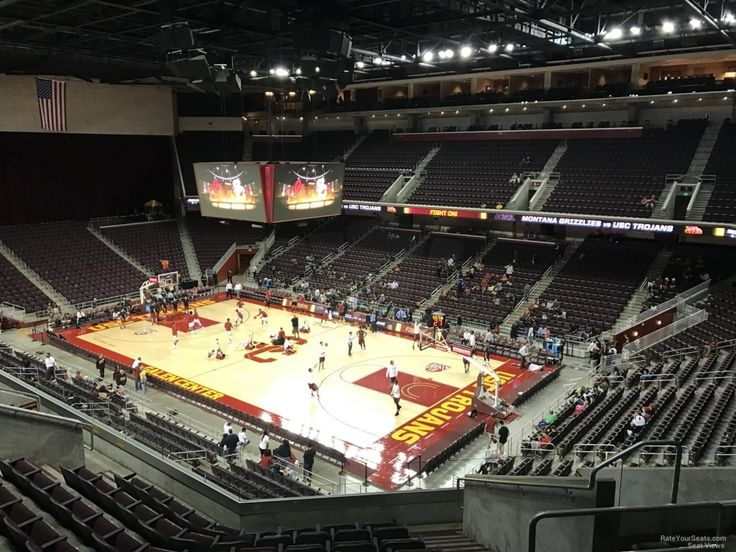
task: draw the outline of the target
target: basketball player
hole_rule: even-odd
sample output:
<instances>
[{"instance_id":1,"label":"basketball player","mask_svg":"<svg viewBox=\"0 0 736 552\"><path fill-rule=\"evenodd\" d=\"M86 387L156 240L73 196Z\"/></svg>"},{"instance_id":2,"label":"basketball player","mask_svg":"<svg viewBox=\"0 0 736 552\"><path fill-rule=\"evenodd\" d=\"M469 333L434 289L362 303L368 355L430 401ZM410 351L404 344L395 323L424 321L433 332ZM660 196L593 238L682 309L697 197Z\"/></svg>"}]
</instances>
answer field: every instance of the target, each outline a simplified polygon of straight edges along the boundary
<instances>
[{"instance_id":1,"label":"basketball player","mask_svg":"<svg viewBox=\"0 0 736 552\"><path fill-rule=\"evenodd\" d=\"M216 343L215 348L208 353L208 358L212 358L213 357L217 359L217 360L221 360L225 358L225 355L222 350L219 341L219 339L216 339Z\"/></svg>"},{"instance_id":2,"label":"basketball player","mask_svg":"<svg viewBox=\"0 0 736 552\"><path fill-rule=\"evenodd\" d=\"M400 388L399 384L398 379L394 379L391 389L390 394L396 406L395 416L398 416L401 408L400 402L401 394Z\"/></svg>"},{"instance_id":3,"label":"basketball player","mask_svg":"<svg viewBox=\"0 0 736 552\"><path fill-rule=\"evenodd\" d=\"M350 331L348 336L347 339L348 352L348 356L352 356L352 350L354 341L354 337L352 331Z\"/></svg>"},{"instance_id":4,"label":"basketball player","mask_svg":"<svg viewBox=\"0 0 736 552\"><path fill-rule=\"evenodd\" d=\"M244 322L244 308L242 300L238 300L236 306L236 318L237 316L235 323L236 325L241 324Z\"/></svg>"},{"instance_id":5,"label":"basketball player","mask_svg":"<svg viewBox=\"0 0 736 552\"><path fill-rule=\"evenodd\" d=\"M311 393L311 396L314 397L315 393L318 399L319 397L319 389L317 383L316 385L315 376L312 368L308 369L307 379L308 387Z\"/></svg>"},{"instance_id":6,"label":"basketball player","mask_svg":"<svg viewBox=\"0 0 736 552\"><path fill-rule=\"evenodd\" d=\"M192 313L192 320L189 324L190 330L199 330L203 328L203 326L200 320L199 319L197 310L195 309Z\"/></svg>"},{"instance_id":7,"label":"basketball player","mask_svg":"<svg viewBox=\"0 0 736 552\"><path fill-rule=\"evenodd\" d=\"M177 349L177 345L179 341L178 330L177 324L173 324L171 330L172 331L173 349L175 350Z\"/></svg>"},{"instance_id":8,"label":"basketball player","mask_svg":"<svg viewBox=\"0 0 736 552\"><path fill-rule=\"evenodd\" d=\"M463 361L464 371L467 375L469 373L470 365L470 361L468 357L463 356Z\"/></svg>"},{"instance_id":9,"label":"basketball player","mask_svg":"<svg viewBox=\"0 0 736 552\"><path fill-rule=\"evenodd\" d=\"M283 351L285 354L290 352L294 352L293 346L291 340L287 337L284 338L283 347Z\"/></svg>"},{"instance_id":10,"label":"basketball player","mask_svg":"<svg viewBox=\"0 0 736 552\"><path fill-rule=\"evenodd\" d=\"M232 343L232 334L233 326L230 320L230 318L227 318L225 323L224 324L224 329L225 329L229 344L230 343Z\"/></svg>"},{"instance_id":11,"label":"basketball player","mask_svg":"<svg viewBox=\"0 0 736 552\"><path fill-rule=\"evenodd\" d=\"M320 371L324 369L324 364L325 360L327 343L324 343L320 340L319 345L318 370L319 369Z\"/></svg>"},{"instance_id":12,"label":"basketball player","mask_svg":"<svg viewBox=\"0 0 736 552\"><path fill-rule=\"evenodd\" d=\"M266 308L270 308L271 302L271 291L269 290L267 290L265 294L265 299L264 304Z\"/></svg>"},{"instance_id":13,"label":"basketball player","mask_svg":"<svg viewBox=\"0 0 736 552\"><path fill-rule=\"evenodd\" d=\"M261 325L267 325L268 323L268 313L262 309L258 308L258 314L254 317L256 318L260 318L261 320Z\"/></svg>"},{"instance_id":14,"label":"basketball player","mask_svg":"<svg viewBox=\"0 0 736 552\"><path fill-rule=\"evenodd\" d=\"M361 326L357 332L358 342L358 344L361 350L366 350L365 339L366 335L366 331L364 330L362 326Z\"/></svg>"},{"instance_id":15,"label":"basketball player","mask_svg":"<svg viewBox=\"0 0 736 552\"><path fill-rule=\"evenodd\" d=\"M386 373L386 377L390 379L391 384L395 384L397 381L398 369L393 360L391 360L387 369Z\"/></svg>"},{"instance_id":16,"label":"basketball player","mask_svg":"<svg viewBox=\"0 0 736 552\"><path fill-rule=\"evenodd\" d=\"M416 346L419 346L420 340L421 328L421 324L418 320L414 322L413 337L413 343L412 348L414 351Z\"/></svg>"}]
</instances>

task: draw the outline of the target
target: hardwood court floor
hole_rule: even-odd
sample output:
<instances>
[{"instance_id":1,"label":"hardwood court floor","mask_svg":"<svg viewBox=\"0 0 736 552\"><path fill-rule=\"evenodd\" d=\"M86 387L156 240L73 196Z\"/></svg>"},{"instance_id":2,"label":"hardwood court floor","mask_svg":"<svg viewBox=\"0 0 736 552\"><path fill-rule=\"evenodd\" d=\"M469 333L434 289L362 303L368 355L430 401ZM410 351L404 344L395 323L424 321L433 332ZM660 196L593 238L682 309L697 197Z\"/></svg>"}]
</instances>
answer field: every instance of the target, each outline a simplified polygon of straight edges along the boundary
<instances>
[{"instance_id":1,"label":"hardwood court floor","mask_svg":"<svg viewBox=\"0 0 736 552\"><path fill-rule=\"evenodd\" d=\"M195 332L183 332L184 320L178 322L180 341L174 350L171 329L165 325L154 326L144 316L132 320L122 330L114 322L91 326L66 337L88 349L128 363L139 356L154 374L169 374L211 391L210 396L225 403L246 409L262 418L345 451L354 460L347 469L362 475L367 464L373 483L388 489L400 486L416 466L405 466L408 460L433 448L444 446L480 422L467 417L477 375L476 367L465 375L461 356L454 353L436 349L412 350L412 340L385 333L367 334L365 351L360 350L355 339L352 356L348 356L347 337L357 327L330 322L319 324L319 319L301 311L298 315L302 327L306 321L312 330L296 342L294 354L283 354L282 347L270 345L270 337L282 328L290 335L292 313L279 307L269 309L268 325L255 318L259 305L246 301L245 322L234 329L231 343L222 325L227 318L235 319L235 301L214 296L194 304L205 327ZM396 417L394 403L390 396L386 368L391 359L398 367L402 394L400 414ZM307 368L316 368L321 340L327 344L325 369L316 373L320 398L311 396L307 386ZM521 374L515 362L500 357L490 360L505 384ZM222 361L207 357L215 346L217 339L226 356ZM250 339L261 345L247 352L239 344Z\"/></svg>"}]
</instances>

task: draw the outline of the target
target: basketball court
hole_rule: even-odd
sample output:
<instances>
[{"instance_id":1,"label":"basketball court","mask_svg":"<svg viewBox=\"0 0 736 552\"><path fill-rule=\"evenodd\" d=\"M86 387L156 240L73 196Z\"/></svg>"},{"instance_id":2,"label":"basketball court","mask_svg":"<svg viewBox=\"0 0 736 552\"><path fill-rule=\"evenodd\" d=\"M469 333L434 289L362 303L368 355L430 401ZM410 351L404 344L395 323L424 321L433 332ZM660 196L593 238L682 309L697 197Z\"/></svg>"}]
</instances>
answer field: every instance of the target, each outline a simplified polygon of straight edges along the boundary
<instances>
[{"instance_id":1,"label":"basketball court","mask_svg":"<svg viewBox=\"0 0 736 552\"><path fill-rule=\"evenodd\" d=\"M290 336L292 311L280 306L271 306L267 325L256 317L261 304L245 301L245 322L234 328L231 343L224 328L225 319L236 320L236 302L221 294L192 303L189 308L196 308L203 328L190 332L182 313L155 326L143 315L131 317L123 330L116 321L63 332L67 339L89 351L129 364L140 355L149 373L256 415L265 420L344 451L350 461L345 469L361 477L367 471L371 482L384 489L395 489L406 481L415 465L407 466L407 462L420 455L428 458L481 422L468 417L479 369L473 364L466 375L461 356L441 348L412 349L412 339L383 332L367 334L365 352L354 342L352 356L348 356L348 333L358 328L346 323L329 322L305 312L297 312L301 328L308 324L310 331L294 341L294 353L285 354L281 345L271 345L271 337L282 328ZM519 369L518 362L494 356L489 362L508 389L535 375ZM397 417L385 368L392 359L398 367L402 409ZM315 370L320 397L312 397L307 385L309 367ZM320 341L326 344L325 370L317 371ZM207 355L218 342L226 357L220 360ZM176 320L180 339L175 350L170 326ZM485 385L493 391L495 381L487 375ZM246 351L242 345L252 339L255 347Z\"/></svg>"}]
</instances>

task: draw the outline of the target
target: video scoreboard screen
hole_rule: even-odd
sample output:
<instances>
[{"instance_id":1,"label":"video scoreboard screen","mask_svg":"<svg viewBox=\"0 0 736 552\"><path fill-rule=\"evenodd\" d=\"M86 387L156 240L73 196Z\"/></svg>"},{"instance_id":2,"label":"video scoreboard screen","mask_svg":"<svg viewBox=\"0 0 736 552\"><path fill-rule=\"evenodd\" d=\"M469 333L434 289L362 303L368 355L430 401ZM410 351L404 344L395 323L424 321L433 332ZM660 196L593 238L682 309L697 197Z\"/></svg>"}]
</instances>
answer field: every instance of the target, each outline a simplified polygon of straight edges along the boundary
<instances>
[{"instance_id":1,"label":"video scoreboard screen","mask_svg":"<svg viewBox=\"0 0 736 552\"><path fill-rule=\"evenodd\" d=\"M344 163L282 163L274 165L273 214L273 222L278 222L340 215L342 207L342 193L344 173Z\"/></svg>"},{"instance_id":2,"label":"video scoreboard screen","mask_svg":"<svg viewBox=\"0 0 736 552\"><path fill-rule=\"evenodd\" d=\"M255 163L193 163L201 214L205 216L259 222L267 222L266 204L263 195L263 188L260 165Z\"/></svg>"}]
</instances>

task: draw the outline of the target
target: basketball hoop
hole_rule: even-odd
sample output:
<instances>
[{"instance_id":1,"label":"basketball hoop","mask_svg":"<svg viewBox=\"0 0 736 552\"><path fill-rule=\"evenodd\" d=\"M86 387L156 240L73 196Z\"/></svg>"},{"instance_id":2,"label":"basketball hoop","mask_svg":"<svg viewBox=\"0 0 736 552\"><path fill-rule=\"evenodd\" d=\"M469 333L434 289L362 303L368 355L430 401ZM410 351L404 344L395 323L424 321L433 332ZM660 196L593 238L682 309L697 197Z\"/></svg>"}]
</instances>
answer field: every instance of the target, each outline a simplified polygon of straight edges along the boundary
<instances>
[{"instance_id":1,"label":"basketball hoop","mask_svg":"<svg viewBox=\"0 0 736 552\"><path fill-rule=\"evenodd\" d=\"M419 335L419 347L420 351L430 347L438 348L447 352L451 352L451 349L444 336L443 332L439 328L431 327L422 330Z\"/></svg>"}]
</instances>

